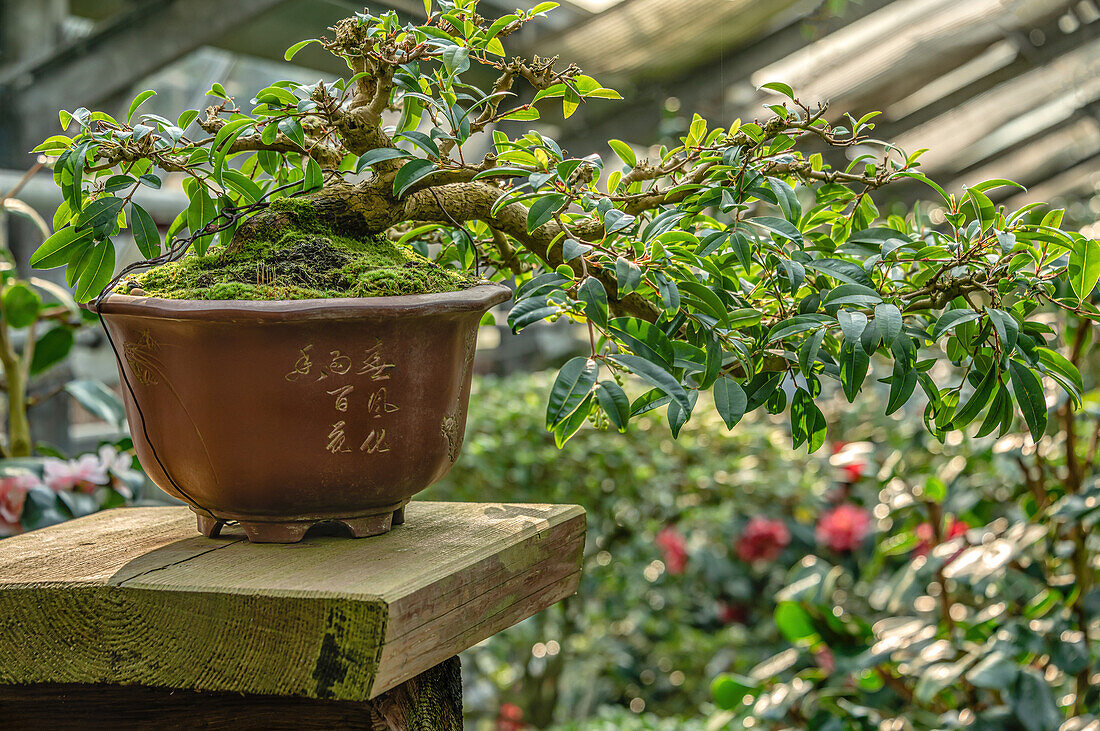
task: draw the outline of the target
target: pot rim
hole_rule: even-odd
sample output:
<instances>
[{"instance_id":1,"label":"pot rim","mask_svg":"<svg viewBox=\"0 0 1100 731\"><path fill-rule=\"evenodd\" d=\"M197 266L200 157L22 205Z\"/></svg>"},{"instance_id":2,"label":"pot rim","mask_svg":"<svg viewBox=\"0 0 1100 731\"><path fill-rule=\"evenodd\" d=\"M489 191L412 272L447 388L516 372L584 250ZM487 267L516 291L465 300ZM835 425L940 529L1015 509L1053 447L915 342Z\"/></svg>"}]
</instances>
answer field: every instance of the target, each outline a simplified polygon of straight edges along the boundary
<instances>
[{"instance_id":1,"label":"pot rim","mask_svg":"<svg viewBox=\"0 0 1100 731\"><path fill-rule=\"evenodd\" d=\"M230 320L244 317L263 320L316 320L382 317L419 316L467 312L483 312L512 297L509 287L494 283L482 283L463 290L449 292L375 297L286 300L185 300L111 293L104 298L99 309L100 314L195 320ZM94 303L84 303L80 306L94 312Z\"/></svg>"}]
</instances>

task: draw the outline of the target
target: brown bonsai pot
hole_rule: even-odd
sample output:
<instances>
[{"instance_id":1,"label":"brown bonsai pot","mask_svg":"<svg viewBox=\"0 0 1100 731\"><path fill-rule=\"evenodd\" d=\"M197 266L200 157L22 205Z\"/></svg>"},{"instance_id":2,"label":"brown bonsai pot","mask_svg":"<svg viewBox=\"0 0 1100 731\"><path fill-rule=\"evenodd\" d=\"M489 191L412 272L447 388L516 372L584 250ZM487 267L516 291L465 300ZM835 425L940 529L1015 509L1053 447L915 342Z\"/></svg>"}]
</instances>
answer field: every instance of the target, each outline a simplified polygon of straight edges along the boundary
<instances>
[{"instance_id":1,"label":"brown bonsai pot","mask_svg":"<svg viewBox=\"0 0 1100 731\"><path fill-rule=\"evenodd\" d=\"M253 542L296 542L315 524L328 521L344 523L355 537L379 534L402 522L407 500L449 472L463 441L478 323L485 311L511 296L507 287L487 284L456 292L405 296L287 301L203 301L108 295L100 310L119 360L125 407L138 457L151 479L165 491L189 503L198 516L199 531L213 538L226 521L238 521Z\"/></svg>"}]
</instances>

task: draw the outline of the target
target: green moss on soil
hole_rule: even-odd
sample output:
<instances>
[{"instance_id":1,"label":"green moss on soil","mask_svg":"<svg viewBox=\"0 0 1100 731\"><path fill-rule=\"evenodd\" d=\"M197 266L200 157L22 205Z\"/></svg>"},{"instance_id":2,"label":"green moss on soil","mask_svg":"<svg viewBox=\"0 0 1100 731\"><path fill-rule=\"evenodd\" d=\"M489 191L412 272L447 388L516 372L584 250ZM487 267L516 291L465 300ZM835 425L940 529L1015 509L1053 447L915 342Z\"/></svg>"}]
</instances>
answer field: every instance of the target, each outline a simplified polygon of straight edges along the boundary
<instances>
[{"instance_id":1,"label":"green moss on soil","mask_svg":"<svg viewBox=\"0 0 1100 731\"><path fill-rule=\"evenodd\" d=\"M135 279L148 296L172 299L223 300L288 300L345 297L367 297L456 291L475 285L477 278L465 273L441 268L407 246L400 246L380 234L363 240L348 238L334 233L313 215L306 202L294 199L281 199L272 204L272 209L288 214L289 225L266 231L271 237L255 236L228 251L217 246L202 256L190 255L179 261L155 267ZM130 288L123 284L118 291L125 292Z\"/></svg>"}]
</instances>

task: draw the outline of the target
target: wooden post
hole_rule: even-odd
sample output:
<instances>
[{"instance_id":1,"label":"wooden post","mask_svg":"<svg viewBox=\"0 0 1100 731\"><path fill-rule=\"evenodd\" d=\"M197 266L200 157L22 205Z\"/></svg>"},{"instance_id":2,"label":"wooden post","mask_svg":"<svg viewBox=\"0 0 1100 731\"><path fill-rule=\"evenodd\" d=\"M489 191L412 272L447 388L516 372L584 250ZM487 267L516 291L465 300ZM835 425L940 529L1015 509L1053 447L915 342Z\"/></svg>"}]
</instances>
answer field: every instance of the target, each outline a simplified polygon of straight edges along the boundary
<instances>
[{"instance_id":1,"label":"wooden post","mask_svg":"<svg viewBox=\"0 0 1100 731\"><path fill-rule=\"evenodd\" d=\"M191 511L178 507L117 509L5 540L0 555L0 715L6 727L66 724L85 727L166 722L186 728L361 728L438 731L462 728L459 652L573 593L578 583L585 528L584 511L576 506L412 502L404 525L380 537L356 540L340 536L312 536L296 545L251 544L238 532L213 540L196 535Z\"/></svg>"}]
</instances>

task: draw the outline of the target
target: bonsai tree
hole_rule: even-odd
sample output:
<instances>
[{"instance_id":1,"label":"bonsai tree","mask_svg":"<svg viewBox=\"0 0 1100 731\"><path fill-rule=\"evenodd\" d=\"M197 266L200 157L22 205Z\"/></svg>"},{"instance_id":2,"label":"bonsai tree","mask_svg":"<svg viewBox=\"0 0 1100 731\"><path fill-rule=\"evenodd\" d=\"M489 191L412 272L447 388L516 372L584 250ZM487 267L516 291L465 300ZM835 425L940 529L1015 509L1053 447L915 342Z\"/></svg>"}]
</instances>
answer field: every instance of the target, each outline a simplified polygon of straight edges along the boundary
<instances>
[{"instance_id":1,"label":"bonsai tree","mask_svg":"<svg viewBox=\"0 0 1100 731\"><path fill-rule=\"evenodd\" d=\"M1020 187L1007 180L990 180L950 193L919 172L919 156L871 138L874 114L831 122L825 106L804 104L784 83L764 85L777 98L769 118L715 127L696 116L681 143L640 159L632 146L612 139L616 160L574 156L537 130L513 137L497 127L503 122L527 122L620 97L578 68L552 59L507 57L503 41L557 3L488 19L479 14L477 0L426 1L427 21L403 25L395 13L359 13L333 26L331 37L301 41L286 52L287 59L311 43L346 61L351 75L333 84L274 83L248 100L231 98L219 84L209 91L220 103L170 119L138 111L152 90L138 95L123 120L84 109L61 113L62 125L74 133L50 137L36 150L58 156L53 174L64 195L55 232L31 259L37 267L64 267L79 300L88 301L113 284L115 235L126 227L151 263L199 261L204 272L232 262L231 281L278 282L278 266L248 260L277 236L376 240L383 233L397 246L433 253L436 266L517 284L508 323L517 331L545 319L567 318L587 326L591 353L564 364L549 394L546 424L561 445L588 420L624 431L638 413L664 407L674 435L692 415L699 394L708 390L727 428L755 409L789 413L794 443L815 450L824 442L827 423L815 402L825 378L838 381L851 401L866 383L873 355L888 363L888 413L903 407L919 386L927 397L924 424L938 438L976 423L979 435L1008 429L1019 412L1036 440L1046 430L1044 376L1079 398L1081 375L1058 350L1062 337L1040 315L1049 306L1089 318L1097 314L1088 299L1100 275L1100 243L1060 227L1063 212L1032 204L1012 212L991 202L993 189ZM132 198L141 185L160 186L162 173L181 174L190 203L169 228L165 248L149 215ZM940 223L932 223L928 209L880 211L874 194L896 182L913 180L929 186ZM134 284L151 295L172 296L175 278L152 271ZM858 153L844 169L828 165L827 152L842 148ZM622 386L631 374L649 388L632 400ZM216 296L190 285L186 296ZM286 286L259 290L276 299Z\"/></svg>"}]
</instances>

